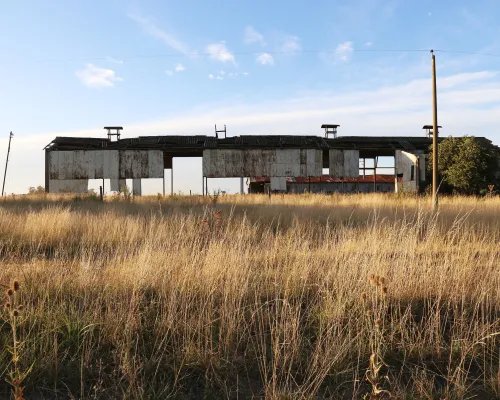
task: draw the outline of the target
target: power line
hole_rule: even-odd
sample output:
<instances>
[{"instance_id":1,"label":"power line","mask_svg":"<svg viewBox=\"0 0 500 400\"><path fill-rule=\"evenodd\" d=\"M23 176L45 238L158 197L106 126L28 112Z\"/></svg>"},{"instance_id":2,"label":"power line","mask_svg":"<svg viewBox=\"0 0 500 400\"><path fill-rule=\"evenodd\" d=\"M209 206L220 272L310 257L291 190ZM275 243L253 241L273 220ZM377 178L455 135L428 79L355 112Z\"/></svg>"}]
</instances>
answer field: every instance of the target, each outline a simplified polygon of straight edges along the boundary
<instances>
[{"instance_id":1,"label":"power line","mask_svg":"<svg viewBox=\"0 0 500 400\"><path fill-rule=\"evenodd\" d=\"M167 58L204 57L214 57L228 55L239 56L248 55L252 55L256 56L264 54L276 55L295 54L333 54L338 53L338 50L300 50L295 52L277 51L261 51L257 52L253 51L245 51L212 53L202 52L180 53L148 54L138 55L108 56L72 57L68 58L42 59L20 60L0 60L0 63L14 64L37 63L59 63L81 61L104 61L121 60L144 59ZM353 49L351 53L407 53L412 52L416 53L423 52L430 52L432 49ZM435 52L470 55L483 56L500 57L500 54L445 50L434 50Z\"/></svg>"},{"instance_id":2,"label":"power line","mask_svg":"<svg viewBox=\"0 0 500 400\"><path fill-rule=\"evenodd\" d=\"M86 61L112 61L112 59L124 60L135 59L171 58L198 57L216 57L230 54L238 56L245 55L254 55L256 56L264 54L278 55L281 54L321 54L330 53L334 54L338 52L337 50L302 50L291 52L283 51L274 51L244 52L246 51L211 53L204 52L180 53L171 53L143 55L106 56L75 57L54 59L16 60L11 61L5 60L0 60L0 63L18 64L27 63L44 63L63 62ZM354 50L353 48L353 52L370 52L374 53L381 52L428 52L431 50L425 49L411 49L407 50L395 49L364 49Z\"/></svg>"},{"instance_id":3,"label":"power line","mask_svg":"<svg viewBox=\"0 0 500 400\"><path fill-rule=\"evenodd\" d=\"M433 50L436 52L446 53L455 54L475 55L479 56L483 56L500 57L500 54L488 53L480 53L463 51L459 51L443 50Z\"/></svg>"}]
</instances>

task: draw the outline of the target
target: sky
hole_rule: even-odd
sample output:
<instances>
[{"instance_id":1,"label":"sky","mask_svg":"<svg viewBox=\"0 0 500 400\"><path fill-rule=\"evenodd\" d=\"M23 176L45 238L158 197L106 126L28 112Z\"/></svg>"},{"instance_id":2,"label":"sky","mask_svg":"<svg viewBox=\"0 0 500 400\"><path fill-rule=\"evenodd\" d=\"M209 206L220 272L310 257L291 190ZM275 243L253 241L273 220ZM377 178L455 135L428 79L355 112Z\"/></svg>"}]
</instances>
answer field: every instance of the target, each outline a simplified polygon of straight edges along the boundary
<instances>
[{"instance_id":1,"label":"sky","mask_svg":"<svg viewBox=\"0 0 500 400\"><path fill-rule=\"evenodd\" d=\"M29 186L44 185L44 146L57 136L105 137L104 126L119 125L124 127L123 136L214 134L214 124L227 126L228 136L260 134L322 135L321 123L340 123L339 135L393 135L410 136L423 135L422 125L432 123L431 66L430 49L445 50L436 52L438 96L438 117L442 135L466 135L485 136L500 145L500 33L498 0L447 0L433 1L393 0L239 1L83 0L77 1L1 0L0 8L0 162L5 162L9 131L14 132L6 184L6 193L26 193ZM174 192L201 192L201 158L191 159L174 159ZM209 181L209 188L237 192L240 186L237 179ZM143 183L145 193L162 192L160 180ZM166 175L167 193L170 188L170 174Z\"/></svg>"}]
</instances>

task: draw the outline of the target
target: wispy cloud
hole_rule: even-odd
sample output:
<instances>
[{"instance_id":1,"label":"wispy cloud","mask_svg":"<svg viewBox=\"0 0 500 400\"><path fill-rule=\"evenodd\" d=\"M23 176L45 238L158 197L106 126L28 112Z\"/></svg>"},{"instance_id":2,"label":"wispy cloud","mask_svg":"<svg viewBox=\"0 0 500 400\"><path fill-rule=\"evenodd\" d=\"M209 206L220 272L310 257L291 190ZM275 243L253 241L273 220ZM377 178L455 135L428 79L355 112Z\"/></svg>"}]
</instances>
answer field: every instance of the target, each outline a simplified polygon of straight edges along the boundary
<instances>
[{"instance_id":1,"label":"wispy cloud","mask_svg":"<svg viewBox=\"0 0 500 400\"><path fill-rule=\"evenodd\" d=\"M256 62L262 65L274 65L274 59L272 55L268 53L262 53L256 58Z\"/></svg>"},{"instance_id":2,"label":"wispy cloud","mask_svg":"<svg viewBox=\"0 0 500 400\"><path fill-rule=\"evenodd\" d=\"M184 43L173 35L159 28L153 23L148 19L141 16L131 14L129 17L140 25L146 33L164 42L164 44L182 54L187 55L191 53L189 46Z\"/></svg>"},{"instance_id":3,"label":"wispy cloud","mask_svg":"<svg viewBox=\"0 0 500 400\"><path fill-rule=\"evenodd\" d=\"M224 43L214 43L216 44L211 44L207 46L206 50L210 58L224 63L229 62L236 64L235 56L229 51Z\"/></svg>"},{"instance_id":4,"label":"wispy cloud","mask_svg":"<svg viewBox=\"0 0 500 400\"><path fill-rule=\"evenodd\" d=\"M215 78L213 74L209 74L208 77L210 79L214 79Z\"/></svg>"},{"instance_id":5,"label":"wispy cloud","mask_svg":"<svg viewBox=\"0 0 500 400\"><path fill-rule=\"evenodd\" d=\"M299 38L295 36L288 36L286 37L285 37L280 46L280 51L286 54L291 55L296 53L300 51L302 47Z\"/></svg>"},{"instance_id":6,"label":"wispy cloud","mask_svg":"<svg viewBox=\"0 0 500 400\"><path fill-rule=\"evenodd\" d=\"M353 49L353 42L351 41L346 41L346 42L339 44L336 49L335 52L337 58L343 61L348 61L350 58L354 50Z\"/></svg>"},{"instance_id":7,"label":"wispy cloud","mask_svg":"<svg viewBox=\"0 0 500 400\"><path fill-rule=\"evenodd\" d=\"M107 61L117 64L123 64L123 60L121 60L111 57L108 56L107 59Z\"/></svg>"},{"instance_id":8,"label":"wispy cloud","mask_svg":"<svg viewBox=\"0 0 500 400\"><path fill-rule=\"evenodd\" d=\"M245 29L244 42L247 44L258 43L262 45L265 45L265 43L263 35L256 30L256 29L251 26L247 26Z\"/></svg>"},{"instance_id":9,"label":"wispy cloud","mask_svg":"<svg viewBox=\"0 0 500 400\"><path fill-rule=\"evenodd\" d=\"M177 72L181 72L185 71L186 68L181 64L177 64L175 67L175 71Z\"/></svg>"},{"instance_id":10,"label":"wispy cloud","mask_svg":"<svg viewBox=\"0 0 500 400\"><path fill-rule=\"evenodd\" d=\"M75 74L80 81L86 86L92 88L96 88L113 87L115 83L123 80L122 78L118 77L114 71L110 69L100 68L92 64L87 64L85 68L81 70L76 71Z\"/></svg>"}]
</instances>

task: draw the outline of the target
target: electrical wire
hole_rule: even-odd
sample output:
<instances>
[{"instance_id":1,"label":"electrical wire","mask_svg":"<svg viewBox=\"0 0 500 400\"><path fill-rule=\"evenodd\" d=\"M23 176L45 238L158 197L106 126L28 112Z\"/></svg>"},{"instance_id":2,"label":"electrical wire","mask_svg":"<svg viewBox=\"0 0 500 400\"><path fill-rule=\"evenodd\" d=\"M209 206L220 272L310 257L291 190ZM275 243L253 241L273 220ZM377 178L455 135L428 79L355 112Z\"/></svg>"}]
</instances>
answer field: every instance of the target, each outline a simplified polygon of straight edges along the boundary
<instances>
[{"instance_id":1,"label":"electrical wire","mask_svg":"<svg viewBox=\"0 0 500 400\"><path fill-rule=\"evenodd\" d=\"M81 61L104 61L121 60L144 59L168 58L203 57L215 57L230 54L234 56L252 55L256 56L264 54L276 55L283 54L335 54L338 50L302 50L293 52L278 51L254 52L243 52L245 51L234 52L206 53L207 52L177 53L171 53L143 55L106 56L74 57L70 58L50 59L26 60L16 60L12 61L4 60L0 60L0 63L9 64L42 63L59 63ZM362 53L398 53L421 52L430 52L432 49L353 49L353 53L361 52ZM462 51L442 50L438 49L432 51L443 53L483 56L500 57L500 54L486 53L481 53Z\"/></svg>"}]
</instances>

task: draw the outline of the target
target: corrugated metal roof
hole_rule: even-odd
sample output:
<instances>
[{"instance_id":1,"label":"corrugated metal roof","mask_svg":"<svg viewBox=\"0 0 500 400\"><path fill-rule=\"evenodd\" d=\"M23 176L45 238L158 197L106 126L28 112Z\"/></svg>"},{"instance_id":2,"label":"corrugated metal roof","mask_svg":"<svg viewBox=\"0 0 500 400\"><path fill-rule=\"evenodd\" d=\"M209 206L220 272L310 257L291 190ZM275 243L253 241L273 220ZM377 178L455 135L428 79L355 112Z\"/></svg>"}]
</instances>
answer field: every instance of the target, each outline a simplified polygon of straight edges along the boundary
<instances>
[{"instance_id":1,"label":"corrugated metal roof","mask_svg":"<svg viewBox=\"0 0 500 400\"><path fill-rule=\"evenodd\" d=\"M379 136L375 137L359 136L347 136L335 138L325 138L317 136L277 135L248 135L225 138L217 138L213 136L197 135L175 135L173 136L144 136L113 141L105 138L57 137L49 144L50 150L74 150L91 148L124 149L159 149L167 151L200 151L206 148L225 148L230 149L253 148L274 148L331 149L356 149L367 152L390 152L394 150L419 151L428 152L432 139L425 137L401 137ZM477 139L486 145L498 149L487 138L477 137Z\"/></svg>"}]
</instances>

